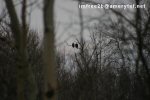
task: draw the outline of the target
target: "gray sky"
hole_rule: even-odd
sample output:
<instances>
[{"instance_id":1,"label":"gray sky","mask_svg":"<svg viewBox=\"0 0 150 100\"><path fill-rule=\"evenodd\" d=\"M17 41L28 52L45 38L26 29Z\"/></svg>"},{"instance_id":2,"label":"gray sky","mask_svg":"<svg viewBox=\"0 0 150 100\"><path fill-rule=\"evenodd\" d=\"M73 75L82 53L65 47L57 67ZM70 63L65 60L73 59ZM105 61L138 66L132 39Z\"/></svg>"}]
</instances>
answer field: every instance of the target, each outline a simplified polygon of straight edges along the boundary
<instances>
[{"instance_id":1,"label":"gray sky","mask_svg":"<svg viewBox=\"0 0 150 100\"><path fill-rule=\"evenodd\" d=\"M68 47L64 41L67 41L68 44L70 44L75 41L75 38L78 38L79 34L80 27L76 24L79 22L78 11L78 3L76 1L70 0L55 0L55 20L56 40L56 44L64 43L63 44L63 49L67 48L67 49L72 47ZM38 32L40 37L42 38L43 34L43 27L42 10L42 5L41 5L43 0L38 0L39 4L38 6L33 6L32 11L30 18L30 20L28 20L30 27ZM101 16L103 12L103 10L91 9L82 9L84 17L83 16L84 20L85 20L89 18ZM128 3L126 2L131 0L97 0L95 1L100 1L104 3L108 3L110 1L114 3ZM17 5L16 9L18 13L18 16L20 16L20 7L18 6ZM1 0L0 1L0 8L3 8L5 4L1 2L3 1ZM85 29L84 34L85 36L89 36L89 32L86 30ZM93 25L88 23L87 25L89 26ZM18 2L20 0L13 0ZM0 9L0 13L1 11L3 9ZM30 0L33 1L35 0ZM60 46L59 44L58 46Z\"/></svg>"},{"instance_id":2,"label":"gray sky","mask_svg":"<svg viewBox=\"0 0 150 100\"><path fill-rule=\"evenodd\" d=\"M55 22L56 30L55 28L56 34L56 44L65 43L63 42L72 38L69 38L69 37L77 35L79 30L78 27L71 26L73 25L73 24L78 22L78 3L72 0L55 0ZM38 7L37 5L32 7L32 11L30 16L28 16L28 23L30 27L30 28L36 30L39 34L39 36L42 40L43 34L43 20L42 15L43 17L42 10L42 1L44 0L38 0ZM20 11L21 13L20 5L17 5L16 8L18 16L20 17ZM4 4L3 0L0 0L0 8L5 8L5 2ZM15 4L19 4L19 1L21 0L14 0ZM3 11L3 9L0 9L0 15ZM31 6L28 10L29 13L31 9ZM34 0L28 0L31 1L36 1ZM66 46L66 41L65 44Z\"/></svg>"},{"instance_id":3,"label":"gray sky","mask_svg":"<svg viewBox=\"0 0 150 100\"><path fill-rule=\"evenodd\" d=\"M56 28L55 26L56 36L56 41L57 43L55 44L58 44L65 41L66 39L68 40L70 36L72 36L78 34L77 30L79 30L79 29L72 26L72 25L78 21L78 3L74 1L70 0L55 0L55 24ZM33 10L31 16L30 27L33 29L37 30L39 32L39 36L42 37L43 35L43 23L42 14L42 10L38 8L37 8ZM70 27L71 26L73 27Z\"/></svg>"}]
</instances>

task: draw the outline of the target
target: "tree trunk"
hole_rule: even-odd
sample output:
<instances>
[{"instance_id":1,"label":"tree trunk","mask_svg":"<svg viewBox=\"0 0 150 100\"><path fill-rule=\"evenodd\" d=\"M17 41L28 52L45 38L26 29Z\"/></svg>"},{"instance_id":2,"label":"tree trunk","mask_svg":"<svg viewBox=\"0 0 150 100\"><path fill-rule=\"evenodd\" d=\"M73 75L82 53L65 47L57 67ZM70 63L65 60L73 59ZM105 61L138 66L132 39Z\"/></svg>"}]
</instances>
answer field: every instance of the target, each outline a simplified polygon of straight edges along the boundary
<instances>
[{"instance_id":1,"label":"tree trunk","mask_svg":"<svg viewBox=\"0 0 150 100\"><path fill-rule=\"evenodd\" d=\"M18 19L14 5L12 0L5 0L6 6L10 17L11 25L10 25L15 41L15 46L17 50L17 58L16 69L17 77L16 75L17 81L17 99L20 100L26 100L25 93L26 83L28 84L29 88L29 100L35 100L36 95L35 86L33 75L31 69L28 64L27 57L26 43L27 33L26 29L22 29L27 27L23 26L25 25L25 21L27 21L25 19L26 15L25 17L25 13L26 12L22 12L23 25L22 25L23 27L22 28L19 22L19 19ZM25 2L22 3L24 3L23 8L22 10L25 11L26 7L25 9Z\"/></svg>"},{"instance_id":2,"label":"tree trunk","mask_svg":"<svg viewBox=\"0 0 150 100\"><path fill-rule=\"evenodd\" d=\"M45 69L44 67L45 71L45 85L44 100L48 100L48 99L52 100L56 100L57 94L56 95L57 89L57 81L56 68L55 53L55 49L54 42L55 44L54 29L54 23L53 14L54 8L53 10L54 6L54 0L44 0L44 12L43 10L44 14L44 53Z\"/></svg>"}]
</instances>

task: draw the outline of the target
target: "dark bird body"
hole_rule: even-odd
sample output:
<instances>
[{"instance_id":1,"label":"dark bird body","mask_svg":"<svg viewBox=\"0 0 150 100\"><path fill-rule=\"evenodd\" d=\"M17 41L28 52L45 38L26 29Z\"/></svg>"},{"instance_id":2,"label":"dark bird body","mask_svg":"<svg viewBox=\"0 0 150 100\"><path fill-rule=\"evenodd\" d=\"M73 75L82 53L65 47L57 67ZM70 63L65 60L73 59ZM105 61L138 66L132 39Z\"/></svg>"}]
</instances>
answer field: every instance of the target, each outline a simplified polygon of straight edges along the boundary
<instances>
[{"instance_id":1,"label":"dark bird body","mask_svg":"<svg viewBox=\"0 0 150 100\"><path fill-rule=\"evenodd\" d=\"M75 44L73 42L72 45L73 49L75 46Z\"/></svg>"}]
</instances>

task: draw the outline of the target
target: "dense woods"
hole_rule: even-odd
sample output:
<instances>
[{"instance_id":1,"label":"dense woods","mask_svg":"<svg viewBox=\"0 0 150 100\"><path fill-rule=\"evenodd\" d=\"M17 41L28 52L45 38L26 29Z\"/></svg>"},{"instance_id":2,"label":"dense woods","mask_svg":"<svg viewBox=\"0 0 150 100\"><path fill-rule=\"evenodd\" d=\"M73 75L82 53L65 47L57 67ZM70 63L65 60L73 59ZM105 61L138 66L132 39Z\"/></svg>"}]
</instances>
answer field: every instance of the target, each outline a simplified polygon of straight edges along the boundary
<instances>
[{"instance_id":1,"label":"dense woods","mask_svg":"<svg viewBox=\"0 0 150 100\"><path fill-rule=\"evenodd\" d=\"M147 8L143 9L136 9L132 12L128 12L131 18L128 18L126 11L116 10L113 9L105 10L103 17L93 18L97 22L88 29L89 35L87 35L88 39L87 41L83 36L84 28L85 23L83 19L84 17L81 9L79 9L80 29L80 37L75 39L75 42L78 46L78 48L72 48L78 51L69 53L60 51L55 46L55 35L54 6L54 0L43 0L43 4L44 36L43 41L40 41L37 31L30 28L26 20L26 5L28 0L22 0L21 6L22 11L20 21L16 13L14 2L13 0L5 0L10 22L6 18L0 19L0 99L3 100L150 100L150 45L150 7L149 9L150 2L146 0L133 0L135 4L139 4L143 1L147 4Z\"/></svg>"}]
</instances>

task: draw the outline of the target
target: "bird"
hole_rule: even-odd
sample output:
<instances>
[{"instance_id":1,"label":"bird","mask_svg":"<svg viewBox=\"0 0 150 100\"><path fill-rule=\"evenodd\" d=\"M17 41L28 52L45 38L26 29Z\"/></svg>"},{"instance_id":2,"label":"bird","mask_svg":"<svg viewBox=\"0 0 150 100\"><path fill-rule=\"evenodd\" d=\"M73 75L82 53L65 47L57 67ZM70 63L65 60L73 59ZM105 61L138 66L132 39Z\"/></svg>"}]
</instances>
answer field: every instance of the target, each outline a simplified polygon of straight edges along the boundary
<instances>
[{"instance_id":1,"label":"bird","mask_svg":"<svg viewBox=\"0 0 150 100\"><path fill-rule=\"evenodd\" d=\"M78 44L76 42L75 46L78 50Z\"/></svg>"},{"instance_id":2,"label":"bird","mask_svg":"<svg viewBox=\"0 0 150 100\"><path fill-rule=\"evenodd\" d=\"M73 42L72 45L73 49L75 46L75 44Z\"/></svg>"}]
</instances>

